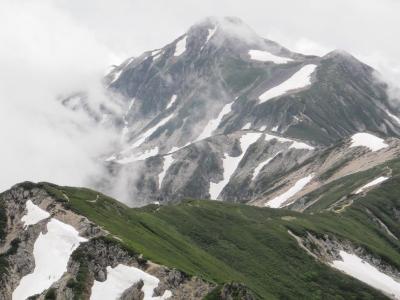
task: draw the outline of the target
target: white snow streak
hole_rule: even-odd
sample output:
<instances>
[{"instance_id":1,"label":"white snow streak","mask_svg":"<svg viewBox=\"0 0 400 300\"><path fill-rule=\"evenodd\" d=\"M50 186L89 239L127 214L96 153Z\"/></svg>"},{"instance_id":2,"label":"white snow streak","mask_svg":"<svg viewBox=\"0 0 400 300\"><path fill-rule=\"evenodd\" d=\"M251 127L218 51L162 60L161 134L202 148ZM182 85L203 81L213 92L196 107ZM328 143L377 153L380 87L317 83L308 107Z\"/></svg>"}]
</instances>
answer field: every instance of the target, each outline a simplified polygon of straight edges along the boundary
<instances>
[{"instance_id":1,"label":"white snow streak","mask_svg":"<svg viewBox=\"0 0 400 300\"><path fill-rule=\"evenodd\" d=\"M380 271L372 265L358 257L357 255L348 253L344 251L340 251L340 255L343 261L340 260L336 260L331 263L331 266L342 271L347 274L369 285L390 295L393 295L396 299L400 299L400 283L396 281L391 277L387 275Z\"/></svg>"},{"instance_id":2,"label":"white snow streak","mask_svg":"<svg viewBox=\"0 0 400 300\"><path fill-rule=\"evenodd\" d=\"M163 166L163 170L162 171L159 175L159 187L161 188L162 183L165 176L168 170L173 163L174 161L174 157L173 159L172 154L164 156Z\"/></svg>"},{"instance_id":3,"label":"white snow streak","mask_svg":"<svg viewBox=\"0 0 400 300\"><path fill-rule=\"evenodd\" d=\"M215 28L209 29L208 30L208 35L205 43L208 43L211 38L212 38L215 33L217 29L217 26L213 27Z\"/></svg>"},{"instance_id":4,"label":"white snow streak","mask_svg":"<svg viewBox=\"0 0 400 300\"><path fill-rule=\"evenodd\" d=\"M377 178L366 184L360 188L354 193L357 194L358 194L362 192L366 189L379 184L390 178L388 177L381 176Z\"/></svg>"},{"instance_id":5,"label":"white snow streak","mask_svg":"<svg viewBox=\"0 0 400 300\"><path fill-rule=\"evenodd\" d=\"M265 166L277 156L280 152L277 153L273 156L270 158L269 158L263 162L260 163L254 170L252 180L254 180L258 175L263 168Z\"/></svg>"},{"instance_id":6,"label":"white snow streak","mask_svg":"<svg viewBox=\"0 0 400 300\"><path fill-rule=\"evenodd\" d=\"M153 297L154 289L159 285L159 279L137 268L120 264L113 268L109 266L107 268L107 278L104 282L94 281L92 288L90 299L93 300L104 300L102 299L114 300L119 299L123 292L134 284L142 280L144 284L142 288L144 295L144 300L162 300L167 299L172 296L172 293L167 289L162 296Z\"/></svg>"},{"instance_id":7,"label":"white snow streak","mask_svg":"<svg viewBox=\"0 0 400 300\"><path fill-rule=\"evenodd\" d=\"M55 219L51 219L47 226L47 233L41 233L35 242L33 252L35 263L35 267L33 272L23 277L17 287L14 291L12 297L13 300L22 300L27 298L32 295L39 294L48 288L62 276L67 269L67 264L71 254L80 245L78 244L87 240L80 237L78 231L70 225L61 222Z\"/></svg>"},{"instance_id":8,"label":"white snow streak","mask_svg":"<svg viewBox=\"0 0 400 300\"><path fill-rule=\"evenodd\" d=\"M170 100L166 107L166 109L169 109L175 102L177 98L177 95L173 95Z\"/></svg>"},{"instance_id":9,"label":"white snow streak","mask_svg":"<svg viewBox=\"0 0 400 300\"><path fill-rule=\"evenodd\" d=\"M313 64L308 65L304 66L298 71L288 79L282 83L270 89L265 92L259 97L260 103L263 103L271 99L282 95L289 91L309 86L311 83L311 75L315 70L317 66Z\"/></svg>"},{"instance_id":10,"label":"white snow streak","mask_svg":"<svg viewBox=\"0 0 400 300\"><path fill-rule=\"evenodd\" d=\"M149 129L144 133L143 133L137 141L130 147L131 149L136 148L143 144L147 138L151 136L156 130L164 125L172 118L173 118L174 114L172 114L160 121L153 127Z\"/></svg>"},{"instance_id":11,"label":"white snow streak","mask_svg":"<svg viewBox=\"0 0 400 300\"><path fill-rule=\"evenodd\" d=\"M176 43L176 45L174 55L175 57L179 56L185 52L186 50L186 46L187 36L185 36L180 40Z\"/></svg>"},{"instance_id":12,"label":"white snow streak","mask_svg":"<svg viewBox=\"0 0 400 300\"><path fill-rule=\"evenodd\" d=\"M399 124L400 124L400 118L394 115L387 110L385 110L386 113Z\"/></svg>"},{"instance_id":13,"label":"white snow streak","mask_svg":"<svg viewBox=\"0 0 400 300\"><path fill-rule=\"evenodd\" d=\"M265 205L265 206L273 208L278 208L282 207L285 202L292 197L301 190L311 181L314 176L315 175L311 174L299 180L288 190L282 194L269 201Z\"/></svg>"},{"instance_id":14,"label":"white snow streak","mask_svg":"<svg viewBox=\"0 0 400 300\"><path fill-rule=\"evenodd\" d=\"M29 225L33 225L37 223L46 218L50 217L50 214L46 211L42 209L38 206L34 204L31 200L27 200L26 204L27 214L22 217L21 220L24 224L25 228L29 226Z\"/></svg>"},{"instance_id":15,"label":"white snow streak","mask_svg":"<svg viewBox=\"0 0 400 300\"><path fill-rule=\"evenodd\" d=\"M230 102L223 107L219 114L217 118L209 121L206 126L196 140L197 141L204 139L211 136L212 134L218 127L225 115L229 114L231 112L231 108L234 102Z\"/></svg>"},{"instance_id":16,"label":"white snow streak","mask_svg":"<svg viewBox=\"0 0 400 300\"><path fill-rule=\"evenodd\" d=\"M150 157L157 155L159 151L159 148L157 147L153 147L155 148L150 149L138 154L134 154L127 157L122 158L116 161L119 162L117 163L124 164L131 163L137 161L144 160Z\"/></svg>"},{"instance_id":17,"label":"white snow streak","mask_svg":"<svg viewBox=\"0 0 400 300\"><path fill-rule=\"evenodd\" d=\"M241 156L236 157L232 157L226 154L224 155L223 162L223 168L224 172L223 176L223 180L217 183L210 182L210 189L209 191L211 199L217 199L219 195L228 182L238 166L241 160L245 154L249 146L258 140L258 138L263 134L259 133L245 133L240 139L240 144L242 152Z\"/></svg>"},{"instance_id":18,"label":"white snow streak","mask_svg":"<svg viewBox=\"0 0 400 300\"><path fill-rule=\"evenodd\" d=\"M242 128L244 130L250 129L251 127L251 123L249 122L245 124Z\"/></svg>"},{"instance_id":19,"label":"white snow streak","mask_svg":"<svg viewBox=\"0 0 400 300\"><path fill-rule=\"evenodd\" d=\"M277 56L270 53L266 51L258 50L249 50L248 54L249 54L251 59L265 62L268 61L272 62L276 64L284 64L293 60L289 58Z\"/></svg>"},{"instance_id":20,"label":"white snow streak","mask_svg":"<svg viewBox=\"0 0 400 300\"><path fill-rule=\"evenodd\" d=\"M388 147L388 146L384 141L384 140L373 135L368 133L359 133L355 134L351 137L352 141L352 143L350 147L354 147L363 146L368 148L372 151L377 151L384 148Z\"/></svg>"},{"instance_id":21,"label":"white snow streak","mask_svg":"<svg viewBox=\"0 0 400 300\"><path fill-rule=\"evenodd\" d=\"M128 112L131 110L135 102L135 98L132 98L132 99L129 104L128 108Z\"/></svg>"}]
</instances>

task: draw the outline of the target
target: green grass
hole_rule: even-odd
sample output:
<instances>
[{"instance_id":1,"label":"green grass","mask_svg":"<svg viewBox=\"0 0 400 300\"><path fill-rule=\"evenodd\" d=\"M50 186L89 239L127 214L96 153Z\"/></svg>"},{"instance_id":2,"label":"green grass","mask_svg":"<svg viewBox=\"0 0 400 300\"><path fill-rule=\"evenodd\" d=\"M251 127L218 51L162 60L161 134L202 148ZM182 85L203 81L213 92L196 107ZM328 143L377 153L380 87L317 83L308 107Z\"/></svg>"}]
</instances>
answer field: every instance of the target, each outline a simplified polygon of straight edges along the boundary
<instances>
[{"instance_id":1,"label":"green grass","mask_svg":"<svg viewBox=\"0 0 400 300\"><path fill-rule=\"evenodd\" d=\"M308 231L318 235L329 234L363 247L368 251L400 269L399 243L385 235L366 213L365 206L378 215L376 210L384 199L376 198L373 193L340 214L329 212L323 212L312 214L303 214L285 210L278 210L202 200L188 200L178 204L159 207L152 205L139 209L129 208L111 198L94 191L83 188L59 187L47 184L42 184L52 195L60 198L66 206L88 218L122 240L124 246L138 253L142 253L145 258L164 265L177 268L189 274L198 276L221 285L228 282L239 282L245 284L259 299L387 299L382 294L350 277L344 275L316 261L299 248L296 241L288 234L288 229L300 235ZM393 219L388 225L394 233L399 231L389 207L385 211L387 215L378 217ZM400 207L399 201L394 195L391 207ZM209 295L209 299L217 299L216 291ZM391 188L400 191L397 180ZM63 193L71 200L66 203ZM99 199L95 202L87 201L96 199L99 194Z\"/></svg>"}]
</instances>

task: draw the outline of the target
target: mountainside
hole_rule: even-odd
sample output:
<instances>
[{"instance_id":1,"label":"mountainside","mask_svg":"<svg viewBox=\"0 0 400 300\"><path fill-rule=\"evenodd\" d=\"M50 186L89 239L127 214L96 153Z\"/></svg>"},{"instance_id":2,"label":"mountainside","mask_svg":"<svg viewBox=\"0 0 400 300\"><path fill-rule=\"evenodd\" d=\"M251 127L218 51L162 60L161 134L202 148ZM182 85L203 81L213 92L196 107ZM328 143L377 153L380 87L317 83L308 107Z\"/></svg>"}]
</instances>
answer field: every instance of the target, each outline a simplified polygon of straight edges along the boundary
<instances>
[{"instance_id":1,"label":"mountainside","mask_svg":"<svg viewBox=\"0 0 400 300\"><path fill-rule=\"evenodd\" d=\"M120 129L122 143L104 160L110 174L94 183L100 190L110 192L130 206L140 206L156 201L164 203L187 197L258 203L265 202L275 179L301 166L306 159L313 160L332 146L345 142L356 133L369 133L379 138L398 137L400 133L400 121L397 108L388 98L385 84L376 79L374 70L343 51L334 51L322 57L308 56L292 52L276 43L260 37L238 18L209 18L191 27L185 34L164 47L127 60L106 76L105 81L108 91L123 102L123 114L104 114L103 119ZM260 172L260 163L266 164L268 159L268 173Z\"/></svg>"},{"instance_id":2,"label":"mountainside","mask_svg":"<svg viewBox=\"0 0 400 300\"><path fill-rule=\"evenodd\" d=\"M95 191L81 188L63 187L45 183L23 183L0 195L2 228L1 237L1 283L0 294L6 300L11 295L27 295L40 294L37 299L54 299L51 295L69 299L96 299L97 288L111 295L125 295L120 299L141 299L140 295L143 291L146 299L153 299L149 293L171 299L228 299L240 294L239 299L385 299L391 295L400 296L399 191L400 162L396 159L378 166L371 172L358 173L332 182L329 190L318 189L309 196L318 197L318 193L324 193L323 206L315 207L310 214L281 209L261 208L244 205L201 200L188 200L176 205L151 205L140 209L128 208L117 201ZM371 191L367 188L359 194L352 192L361 186L366 179L374 178L387 168L392 170L391 177ZM114 274L125 268L132 270L131 279L115 288L112 283ZM52 257L58 259L59 270L43 268L48 251L52 251ZM55 223L75 234L79 242L64 240L65 232L52 230ZM70 251L54 250L58 243L74 243ZM40 246L47 237L52 246L43 253ZM340 200L342 204L327 210L331 203ZM145 285L137 284L141 278ZM35 285L28 284L35 279ZM372 285L375 290L364 283Z\"/></svg>"}]
</instances>

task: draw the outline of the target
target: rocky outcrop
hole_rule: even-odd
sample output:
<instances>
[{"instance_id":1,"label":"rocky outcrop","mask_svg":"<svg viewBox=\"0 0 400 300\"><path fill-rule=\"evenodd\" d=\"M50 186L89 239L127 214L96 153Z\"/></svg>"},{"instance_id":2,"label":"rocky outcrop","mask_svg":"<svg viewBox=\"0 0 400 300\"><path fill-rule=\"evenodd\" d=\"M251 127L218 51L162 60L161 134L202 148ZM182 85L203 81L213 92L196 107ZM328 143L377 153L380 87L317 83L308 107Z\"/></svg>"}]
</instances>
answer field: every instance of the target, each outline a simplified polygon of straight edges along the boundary
<instances>
[{"instance_id":1,"label":"rocky outcrop","mask_svg":"<svg viewBox=\"0 0 400 300\"><path fill-rule=\"evenodd\" d=\"M325 234L321 236L307 232L306 235L301 237L297 236L291 232L288 232L294 237L295 237L300 246L306 250L311 255L315 258L323 262L328 264L335 260L341 260L339 253L342 250L348 253L354 254L374 266L380 271L400 281L400 271L382 258L367 251L364 247L356 245L348 240L340 240L333 236Z\"/></svg>"},{"instance_id":2,"label":"rocky outcrop","mask_svg":"<svg viewBox=\"0 0 400 300\"><path fill-rule=\"evenodd\" d=\"M39 295L35 295L34 299L89 299L92 286L95 280L101 282L107 279L107 267L115 267L120 264L134 267L156 277L160 280L158 287L154 291L155 296L161 296L167 289L173 293L171 299L201 299L211 291L215 286L198 278L189 276L175 269L170 269L143 259L141 255L130 250L117 240L107 237L108 233L92 222L68 209L68 196L61 203L59 198L55 198L39 184L24 183L14 187L0 195L0 202L2 209L2 222L7 225L3 228L0 243L0 299L8 300L19 283L22 277L34 271L35 261L33 254L34 245L40 233L46 234L49 217L35 224L25 227L21 219L26 212L25 205L29 199L36 205L50 213L51 217L74 227L81 235L89 240L83 243L72 253L65 273L48 289L44 291ZM125 291L121 291L121 299L143 299L141 288L144 283L136 282Z\"/></svg>"},{"instance_id":3,"label":"rocky outcrop","mask_svg":"<svg viewBox=\"0 0 400 300\"><path fill-rule=\"evenodd\" d=\"M226 283L228 284L224 284L219 294L219 299L224 300L234 300L238 299L243 300L254 300L256 299L253 294L245 285L238 283Z\"/></svg>"}]
</instances>

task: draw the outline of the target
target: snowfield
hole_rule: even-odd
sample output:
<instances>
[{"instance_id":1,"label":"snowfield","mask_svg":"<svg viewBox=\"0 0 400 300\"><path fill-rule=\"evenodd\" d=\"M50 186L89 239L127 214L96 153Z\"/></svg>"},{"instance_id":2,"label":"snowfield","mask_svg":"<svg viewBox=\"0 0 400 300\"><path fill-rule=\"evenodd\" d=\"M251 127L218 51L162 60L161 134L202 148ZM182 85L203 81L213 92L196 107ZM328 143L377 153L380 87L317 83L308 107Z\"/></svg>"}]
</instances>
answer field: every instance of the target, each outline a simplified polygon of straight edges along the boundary
<instances>
[{"instance_id":1,"label":"snowfield","mask_svg":"<svg viewBox=\"0 0 400 300\"><path fill-rule=\"evenodd\" d=\"M384 142L384 140L373 135L368 133L356 133L351 137L352 141L352 143L350 147L357 147L361 146L369 148L372 151L377 151L387 147L389 146Z\"/></svg>"},{"instance_id":2,"label":"snowfield","mask_svg":"<svg viewBox=\"0 0 400 300\"><path fill-rule=\"evenodd\" d=\"M25 228L29 226L29 225L33 225L37 223L46 218L50 217L50 214L46 211L42 209L38 206L34 204L31 200L27 200L26 204L27 214L22 217L21 220L24 224Z\"/></svg>"},{"instance_id":3,"label":"snowfield","mask_svg":"<svg viewBox=\"0 0 400 300\"><path fill-rule=\"evenodd\" d=\"M162 300L167 299L173 295L169 290L166 290L162 296L153 297L154 289L159 285L159 279L137 268L120 264L113 268L109 266L107 268L107 278L104 282L94 281L92 288L90 299L93 300L114 300L119 299L123 292L134 284L142 280L144 284L141 290L144 292L144 296L143 300Z\"/></svg>"},{"instance_id":4,"label":"snowfield","mask_svg":"<svg viewBox=\"0 0 400 300\"><path fill-rule=\"evenodd\" d=\"M273 208L281 208L285 202L295 195L297 193L303 189L312 179L315 176L312 174L305 177L303 178L298 180L291 188L282 194L269 201L265 205L265 206Z\"/></svg>"},{"instance_id":5,"label":"snowfield","mask_svg":"<svg viewBox=\"0 0 400 300\"><path fill-rule=\"evenodd\" d=\"M276 64L284 64L293 60L289 58L277 56L270 53L266 51L260 50L249 50L248 54L252 60L255 60L264 62L269 61L267 62L272 62Z\"/></svg>"},{"instance_id":6,"label":"snowfield","mask_svg":"<svg viewBox=\"0 0 400 300\"><path fill-rule=\"evenodd\" d=\"M186 45L187 37L186 35L176 43L176 45L174 55L176 57L177 57L183 54L186 50Z\"/></svg>"},{"instance_id":7,"label":"snowfield","mask_svg":"<svg viewBox=\"0 0 400 300\"><path fill-rule=\"evenodd\" d=\"M170 100L166 107L166 109L169 109L175 102L177 98L177 95L173 95Z\"/></svg>"},{"instance_id":8,"label":"snowfield","mask_svg":"<svg viewBox=\"0 0 400 300\"><path fill-rule=\"evenodd\" d=\"M78 231L73 227L57 220L53 218L47 223L47 233L41 233L35 242L33 251L33 255L35 260L35 267L33 272L23 277L12 295L12 300L23 300L35 294L39 294L50 287L53 283L60 279L63 274L67 269L67 264L71 254L78 247L81 242L86 242L85 238L80 237Z\"/></svg>"},{"instance_id":9,"label":"snowfield","mask_svg":"<svg viewBox=\"0 0 400 300\"><path fill-rule=\"evenodd\" d=\"M263 133L245 133L240 139L240 145L242 150L242 154L237 157L232 157L226 154L224 155L223 162L223 169L224 171L223 176L223 180L217 183L210 182L210 189L209 191L211 199L217 199L219 195L223 189L228 183L231 177L235 171L250 145L257 141L262 134Z\"/></svg>"},{"instance_id":10,"label":"snowfield","mask_svg":"<svg viewBox=\"0 0 400 300\"><path fill-rule=\"evenodd\" d=\"M263 162L260 163L254 170L252 180L254 180L258 175L262 169L280 153L281 153L280 151L274 155L270 158L269 158Z\"/></svg>"},{"instance_id":11,"label":"snowfield","mask_svg":"<svg viewBox=\"0 0 400 300\"><path fill-rule=\"evenodd\" d=\"M230 102L223 107L216 119L213 119L208 122L206 126L196 140L197 141L210 137L212 134L218 127L224 117L225 116L231 112L231 107L232 109L233 102Z\"/></svg>"},{"instance_id":12,"label":"snowfield","mask_svg":"<svg viewBox=\"0 0 400 300\"><path fill-rule=\"evenodd\" d=\"M288 79L282 83L270 89L265 92L260 96L259 95L260 104L265 102L273 98L283 95L289 91L306 87L311 84L311 75L315 70L317 66L313 64L308 65L304 66L298 71Z\"/></svg>"},{"instance_id":13,"label":"snowfield","mask_svg":"<svg viewBox=\"0 0 400 300\"><path fill-rule=\"evenodd\" d=\"M366 189L379 184L390 178L388 177L380 176L382 177L379 177L366 184L360 188L354 193L357 194L358 194L362 192Z\"/></svg>"},{"instance_id":14,"label":"snowfield","mask_svg":"<svg viewBox=\"0 0 400 300\"><path fill-rule=\"evenodd\" d=\"M342 271L347 274L375 288L395 297L395 299L400 299L400 283L396 281L389 276L383 273L373 266L356 255L348 253L344 251L340 251L340 255L343 260L336 260L331 263L331 266Z\"/></svg>"},{"instance_id":15,"label":"snowfield","mask_svg":"<svg viewBox=\"0 0 400 300\"><path fill-rule=\"evenodd\" d=\"M174 157L173 159L172 154L171 154L164 156L163 166L163 170L162 171L159 175L159 188L161 188L162 183L165 176L168 170L173 163L174 161Z\"/></svg>"}]
</instances>

